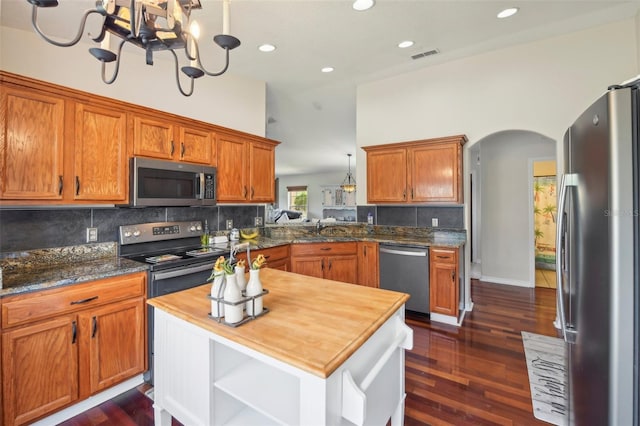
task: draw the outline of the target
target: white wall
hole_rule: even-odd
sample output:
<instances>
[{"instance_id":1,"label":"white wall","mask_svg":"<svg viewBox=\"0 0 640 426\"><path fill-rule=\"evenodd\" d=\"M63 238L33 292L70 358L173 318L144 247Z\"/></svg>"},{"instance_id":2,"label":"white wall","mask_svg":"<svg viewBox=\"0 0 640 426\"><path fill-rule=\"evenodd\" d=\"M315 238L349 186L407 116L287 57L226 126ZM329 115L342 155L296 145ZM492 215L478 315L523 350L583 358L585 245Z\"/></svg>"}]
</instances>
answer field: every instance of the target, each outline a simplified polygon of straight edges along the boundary
<instances>
[{"instance_id":1,"label":"white wall","mask_svg":"<svg viewBox=\"0 0 640 426\"><path fill-rule=\"evenodd\" d=\"M532 131L560 142L566 128L585 108L605 91L608 85L628 79L638 74L638 37L636 33L636 19L628 19L599 27L507 48L434 66L417 71L359 86L357 98L357 147L458 134L467 134L469 141L465 148L465 183L469 172L468 166L469 148L486 136L506 130ZM357 149L358 168L356 179L362 188L366 183L366 157L363 150ZM500 231L490 235L483 229L483 239L493 239L496 247L509 246L510 235ZM496 277L512 278L513 272L508 264L501 267L498 263L491 273ZM530 248L523 242L512 256L523 256ZM358 193L358 204L366 204L365 190ZM466 227L469 228L469 208L465 204ZM468 185L465 186L465 200L469 200ZM469 245L466 245L466 260L469 261ZM561 151L557 149L556 154L561 162Z\"/></svg>"},{"instance_id":2,"label":"white wall","mask_svg":"<svg viewBox=\"0 0 640 426\"><path fill-rule=\"evenodd\" d=\"M146 65L142 50L133 46L124 46L119 76L113 84L107 85L102 82L100 75L101 63L88 52L88 48L95 47L95 43L82 41L74 47L61 48L50 45L34 33L0 26L0 68L6 71L80 90L160 110L265 137L266 97L266 82L233 76L230 71L219 77L203 77L196 81L193 96L183 97L176 87L173 57L167 52L154 53L154 66ZM218 52L211 50L212 63L216 52L222 58L222 49ZM108 66L109 77L112 68Z\"/></svg>"},{"instance_id":3,"label":"white wall","mask_svg":"<svg viewBox=\"0 0 640 426\"><path fill-rule=\"evenodd\" d=\"M340 185L346 176L347 170L343 172L317 174L291 175L279 176L279 186L278 184L279 197L278 204L281 209L288 207L287 192L287 186L294 186L307 185L308 189L308 195L309 211L308 218L322 218L322 200L321 185ZM352 167L352 172L356 171Z\"/></svg>"},{"instance_id":4,"label":"white wall","mask_svg":"<svg viewBox=\"0 0 640 426\"><path fill-rule=\"evenodd\" d=\"M530 160L555 156L555 144L553 140L531 132L507 131L488 136L480 143L481 203L480 225L482 232L478 257L482 260L481 269L481 280L532 287L536 284L530 280L534 276L530 257L533 244L531 219L533 207L531 201L532 196Z\"/></svg>"}]
</instances>

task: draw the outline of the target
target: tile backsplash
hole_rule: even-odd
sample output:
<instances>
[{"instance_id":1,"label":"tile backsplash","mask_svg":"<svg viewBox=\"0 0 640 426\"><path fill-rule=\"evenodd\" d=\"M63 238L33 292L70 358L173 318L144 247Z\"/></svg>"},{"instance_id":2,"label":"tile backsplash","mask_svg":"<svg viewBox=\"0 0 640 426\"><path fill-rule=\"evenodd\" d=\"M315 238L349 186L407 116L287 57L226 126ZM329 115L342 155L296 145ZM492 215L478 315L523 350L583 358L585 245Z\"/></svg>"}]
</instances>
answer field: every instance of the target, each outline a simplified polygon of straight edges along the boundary
<instances>
[{"instance_id":1,"label":"tile backsplash","mask_svg":"<svg viewBox=\"0 0 640 426\"><path fill-rule=\"evenodd\" d=\"M432 219L438 218L438 228L459 229L464 229L464 206L387 206L365 205L357 207L357 221L366 223L368 213L371 212L374 217L374 221L375 225L394 226L422 227L432 228Z\"/></svg>"},{"instance_id":2,"label":"tile backsplash","mask_svg":"<svg viewBox=\"0 0 640 426\"><path fill-rule=\"evenodd\" d=\"M79 208L67 209L63 208L51 209L0 210L0 253L47 248L70 246L86 244L86 227L98 227L98 242L118 242L118 226L139 223L173 221L207 220L211 230L225 232L225 219L233 219L235 228L243 228L254 227L254 217L262 217L264 222L265 207L261 205L233 206L196 207L144 208Z\"/></svg>"}]
</instances>

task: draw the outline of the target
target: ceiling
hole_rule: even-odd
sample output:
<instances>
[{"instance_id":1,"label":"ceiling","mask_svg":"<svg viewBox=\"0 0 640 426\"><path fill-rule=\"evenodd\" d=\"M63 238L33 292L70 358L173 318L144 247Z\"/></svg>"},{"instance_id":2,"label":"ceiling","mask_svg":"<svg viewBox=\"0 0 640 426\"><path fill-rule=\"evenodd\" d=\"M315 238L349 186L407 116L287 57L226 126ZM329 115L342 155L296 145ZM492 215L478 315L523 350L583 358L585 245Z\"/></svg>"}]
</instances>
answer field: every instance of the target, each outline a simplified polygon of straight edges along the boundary
<instances>
[{"instance_id":1,"label":"ceiling","mask_svg":"<svg viewBox=\"0 0 640 426\"><path fill-rule=\"evenodd\" d=\"M495 49L548 37L635 16L640 8L640 1L592 0L494 0L378 0L372 9L362 12L354 11L349 0L232 0L230 7L230 33L241 39L242 45L232 51L229 72L267 81L267 137L281 141L276 154L276 175L347 171L347 153L356 153L356 88L358 84L399 74ZM94 7L94 0L60 0L59 8L68 11L63 18L61 9L40 12L41 26L49 34L69 38L75 33L82 11ZM192 18L198 21L202 30L201 40L211 40L212 36L222 31L221 0L201 0L203 8L193 12ZM1 0L1 25L30 30L30 6L26 0ZM501 10L516 5L520 12L510 18L498 20L495 15ZM278 47L273 53L261 53L256 47L264 43L272 44ZM414 60L412 55L438 48L438 54ZM414 46L400 50L396 44L404 40L414 40ZM334 73L321 73L320 69L326 66L335 67ZM356 167L354 155L351 166Z\"/></svg>"}]
</instances>

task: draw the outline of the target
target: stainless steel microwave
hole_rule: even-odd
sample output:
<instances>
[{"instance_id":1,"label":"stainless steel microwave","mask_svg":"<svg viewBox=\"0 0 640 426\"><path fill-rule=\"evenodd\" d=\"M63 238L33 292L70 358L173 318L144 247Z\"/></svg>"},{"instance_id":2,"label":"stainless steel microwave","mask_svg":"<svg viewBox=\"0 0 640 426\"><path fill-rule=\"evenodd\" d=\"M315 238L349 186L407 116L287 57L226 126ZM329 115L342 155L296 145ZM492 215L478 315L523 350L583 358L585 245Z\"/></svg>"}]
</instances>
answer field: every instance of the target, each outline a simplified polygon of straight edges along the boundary
<instances>
[{"instance_id":1,"label":"stainless steel microwave","mask_svg":"<svg viewBox=\"0 0 640 426\"><path fill-rule=\"evenodd\" d=\"M130 206L134 207L157 206L212 206L216 204L216 168L208 166L136 157L132 157L130 165Z\"/></svg>"}]
</instances>

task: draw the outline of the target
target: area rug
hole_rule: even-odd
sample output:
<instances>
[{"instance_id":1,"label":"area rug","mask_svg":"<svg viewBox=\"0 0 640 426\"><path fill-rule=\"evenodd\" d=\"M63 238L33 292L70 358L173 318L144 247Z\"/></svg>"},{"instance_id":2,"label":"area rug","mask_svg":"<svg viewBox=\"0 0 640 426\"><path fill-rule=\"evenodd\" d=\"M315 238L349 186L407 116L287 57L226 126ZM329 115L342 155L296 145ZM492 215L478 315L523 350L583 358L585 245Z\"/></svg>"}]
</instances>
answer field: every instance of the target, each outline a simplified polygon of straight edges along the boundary
<instances>
[{"instance_id":1,"label":"area rug","mask_svg":"<svg viewBox=\"0 0 640 426\"><path fill-rule=\"evenodd\" d=\"M533 414L538 419L555 425L562 426L567 424L566 415L568 407L566 393L568 380L565 363L566 359L566 351L564 341L561 339L522 331L522 336L532 398Z\"/></svg>"}]
</instances>

